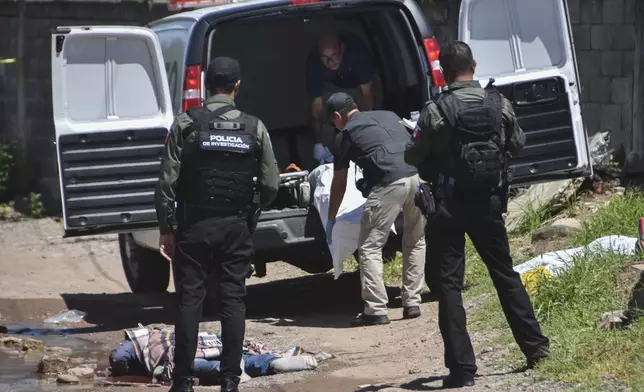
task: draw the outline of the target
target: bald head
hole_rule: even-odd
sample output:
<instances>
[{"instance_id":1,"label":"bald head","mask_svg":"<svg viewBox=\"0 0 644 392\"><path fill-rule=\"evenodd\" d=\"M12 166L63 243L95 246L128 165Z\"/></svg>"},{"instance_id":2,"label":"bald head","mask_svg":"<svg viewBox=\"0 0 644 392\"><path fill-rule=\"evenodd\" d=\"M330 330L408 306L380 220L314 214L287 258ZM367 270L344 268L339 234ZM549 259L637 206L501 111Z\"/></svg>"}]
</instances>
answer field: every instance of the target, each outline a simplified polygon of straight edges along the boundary
<instances>
[{"instance_id":1,"label":"bald head","mask_svg":"<svg viewBox=\"0 0 644 392\"><path fill-rule=\"evenodd\" d=\"M337 32L333 31L329 32L326 32L318 38L317 46L320 59L323 65L332 70L337 70L340 66L344 49L344 46Z\"/></svg>"}]
</instances>

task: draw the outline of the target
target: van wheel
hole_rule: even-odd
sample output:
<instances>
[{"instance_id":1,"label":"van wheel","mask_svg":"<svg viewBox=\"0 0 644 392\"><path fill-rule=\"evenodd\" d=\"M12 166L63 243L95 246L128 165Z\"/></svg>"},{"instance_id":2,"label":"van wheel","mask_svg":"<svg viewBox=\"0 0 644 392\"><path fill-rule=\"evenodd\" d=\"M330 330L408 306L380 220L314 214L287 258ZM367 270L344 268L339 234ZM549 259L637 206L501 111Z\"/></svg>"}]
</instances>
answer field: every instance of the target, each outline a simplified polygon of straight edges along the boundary
<instances>
[{"instance_id":1,"label":"van wheel","mask_svg":"<svg viewBox=\"0 0 644 392\"><path fill-rule=\"evenodd\" d=\"M121 259L124 272L129 286L133 293L158 293L165 292L169 286L170 267L170 263L159 253L137 245L131 233L120 233L118 237Z\"/></svg>"}]
</instances>

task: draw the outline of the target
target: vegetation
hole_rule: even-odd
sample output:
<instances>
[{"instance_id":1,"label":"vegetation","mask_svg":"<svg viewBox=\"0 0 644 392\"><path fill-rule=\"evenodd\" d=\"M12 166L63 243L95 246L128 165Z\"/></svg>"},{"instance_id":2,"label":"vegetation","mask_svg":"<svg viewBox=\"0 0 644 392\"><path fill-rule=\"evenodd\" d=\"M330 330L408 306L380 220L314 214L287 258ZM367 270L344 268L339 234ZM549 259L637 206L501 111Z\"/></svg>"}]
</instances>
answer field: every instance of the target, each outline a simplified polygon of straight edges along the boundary
<instances>
[{"instance_id":1,"label":"vegetation","mask_svg":"<svg viewBox=\"0 0 644 392\"><path fill-rule=\"evenodd\" d=\"M16 194L14 184L16 165L19 151L13 143L0 143L0 219L15 219L20 216L15 209L15 204ZM37 193L30 193L22 199L23 203L21 203L22 208L21 213L28 217L39 218L45 215L45 209L41 199L41 195Z\"/></svg>"},{"instance_id":2,"label":"vegetation","mask_svg":"<svg viewBox=\"0 0 644 392\"><path fill-rule=\"evenodd\" d=\"M637 321L624 331L606 331L598 328L598 320L603 313L615 310L625 309L636 275L628 266L637 260L639 256L623 256L610 253L586 255L575 260L574 266L565 274L542 282L532 299L535 311L545 333L551 340L552 358L538 366L532 374L535 378L568 382L582 390L616 390L618 384L629 386L634 390L644 390L644 320ZM513 340L486 268L468 238L466 245L466 275L464 296L481 304L467 315L470 331L496 331L490 336L498 336L484 345L508 345ZM609 235L621 235L637 237L639 217L644 217L644 193L628 193L622 196L616 196L585 222L583 231L567 239L562 246L569 247L583 246L598 238ZM531 256L522 253L519 244L528 244L531 231L542 226L554 218L545 210L528 212L527 222L511 239L515 265L527 261ZM396 259L384 265L384 276L387 286L396 287L401 283L402 258L400 252ZM525 365L525 359L514 344L512 349L501 365L517 368ZM346 262L349 270L357 270L358 264L352 258ZM566 215L574 215L572 205L562 211Z\"/></svg>"},{"instance_id":3,"label":"vegetation","mask_svg":"<svg viewBox=\"0 0 644 392\"><path fill-rule=\"evenodd\" d=\"M532 298L534 307L545 334L551 339L552 359L541 364L534 372L535 377L573 383L586 390L615 389L616 384L626 385L636 390L644 389L644 321L638 321L624 331L605 331L598 328L599 316L605 312L625 308L634 282L635 272L630 272L628 265L638 260L638 256L625 256L609 253L595 253L585 255L575 260L574 265L568 272L551 280L544 280ZM644 193L632 193L614 197L610 204L602 208L584 224L584 230L570 239L568 245L572 247L585 245L597 238L609 235L622 235L637 237L638 219L644 215ZM476 311L472 313L469 321L471 330L503 330L498 344L512 343L512 338L496 296L491 294ZM493 287L483 275L484 266L476 256L468 259L468 280L477 287L477 294L484 292L494 293ZM516 346L507 359L509 365L520 367L525 360ZM519 263L526 260L515 260Z\"/></svg>"}]
</instances>

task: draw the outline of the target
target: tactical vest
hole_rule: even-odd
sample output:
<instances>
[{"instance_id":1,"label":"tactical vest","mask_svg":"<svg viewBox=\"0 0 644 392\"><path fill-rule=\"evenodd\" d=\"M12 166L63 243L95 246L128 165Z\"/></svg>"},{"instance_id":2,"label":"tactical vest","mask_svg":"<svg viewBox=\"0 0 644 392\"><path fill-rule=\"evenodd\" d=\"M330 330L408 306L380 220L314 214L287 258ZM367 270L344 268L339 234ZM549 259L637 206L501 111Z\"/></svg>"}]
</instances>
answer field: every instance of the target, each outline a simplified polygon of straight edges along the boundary
<instances>
[{"instance_id":1,"label":"tactical vest","mask_svg":"<svg viewBox=\"0 0 644 392\"><path fill-rule=\"evenodd\" d=\"M231 104L214 111L201 107L192 108L185 113L194 120L193 124L183 131L184 147L182 153L182 163L178 187L178 215L192 221L210 217L246 216L251 208L255 189L253 177L257 176L259 168L259 154L256 141L258 118L242 113L237 119L227 120L219 117L235 108Z\"/></svg>"},{"instance_id":2,"label":"tactical vest","mask_svg":"<svg viewBox=\"0 0 644 392\"><path fill-rule=\"evenodd\" d=\"M355 157L354 161L363 171L363 176L369 189L377 185L383 185L391 183L400 179L417 173L417 169L404 162L404 154L410 135L403 126L399 123L399 119L394 113L385 111L372 111L357 114L358 118L353 119L350 128L346 131L352 143L358 150L363 152L362 156Z\"/></svg>"},{"instance_id":3,"label":"tactical vest","mask_svg":"<svg viewBox=\"0 0 644 392\"><path fill-rule=\"evenodd\" d=\"M457 189L466 190L492 190L501 186L505 173L506 156L505 141L502 118L502 96L495 88L486 88L484 100L477 102L465 102L459 99L449 91L437 97L435 101L445 120L451 128L449 150L445 155L449 158L439 164L441 174L454 179Z\"/></svg>"}]
</instances>

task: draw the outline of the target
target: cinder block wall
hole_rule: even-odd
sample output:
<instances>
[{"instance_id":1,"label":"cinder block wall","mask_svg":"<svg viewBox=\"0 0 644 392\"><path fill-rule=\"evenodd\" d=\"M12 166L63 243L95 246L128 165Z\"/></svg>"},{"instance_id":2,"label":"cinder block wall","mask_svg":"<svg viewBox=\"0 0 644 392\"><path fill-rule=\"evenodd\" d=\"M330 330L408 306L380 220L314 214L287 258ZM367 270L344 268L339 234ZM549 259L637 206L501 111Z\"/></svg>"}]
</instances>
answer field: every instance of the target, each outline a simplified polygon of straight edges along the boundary
<instances>
[{"instance_id":1,"label":"cinder block wall","mask_svg":"<svg viewBox=\"0 0 644 392\"><path fill-rule=\"evenodd\" d=\"M635 9L636 0L567 0L568 2L582 89L582 110L589 136L601 131L611 131L611 141L614 146L624 143L626 135L631 133L633 114L634 59L636 42L635 35L636 14ZM434 24L437 36L443 41L457 38L458 14L460 0L437 0L434 4L428 7L427 15Z\"/></svg>"},{"instance_id":2,"label":"cinder block wall","mask_svg":"<svg viewBox=\"0 0 644 392\"><path fill-rule=\"evenodd\" d=\"M23 129L17 130L17 68L15 64L0 65L0 140L14 140L22 138L27 140L26 167L21 168L20 175L25 178L26 191L42 192L46 208L52 212L60 211L60 201L54 140L51 97L50 30L61 25L82 25L129 24L142 25L150 21L166 16L168 12L166 4L150 6L144 1L126 1L122 2L49 0L45 2L27 0L24 21L24 78L26 106L25 111L26 117ZM7 0L2 0L0 4L0 48L0 58L16 57L18 53L18 36L17 3Z\"/></svg>"},{"instance_id":3,"label":"cinder block wall","mask_svg":"<svg viewBox=\"0 0 644 392\"><path fill-rule=\"evenodd\" d=\"M633 100L635 40L635 0L568 0L582 86L582 111L589 134L593 134L599 131L610 131L613 146L624 143L626 135L631 132L633 117Z\"/></svg>"}]
</instances>

